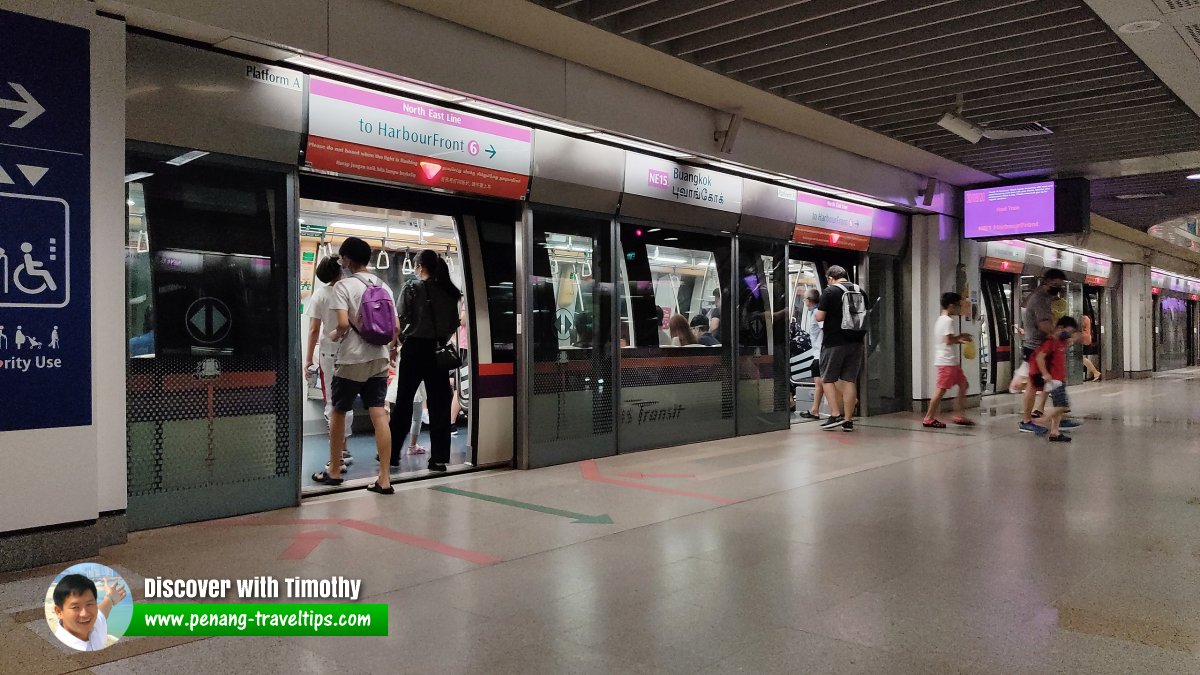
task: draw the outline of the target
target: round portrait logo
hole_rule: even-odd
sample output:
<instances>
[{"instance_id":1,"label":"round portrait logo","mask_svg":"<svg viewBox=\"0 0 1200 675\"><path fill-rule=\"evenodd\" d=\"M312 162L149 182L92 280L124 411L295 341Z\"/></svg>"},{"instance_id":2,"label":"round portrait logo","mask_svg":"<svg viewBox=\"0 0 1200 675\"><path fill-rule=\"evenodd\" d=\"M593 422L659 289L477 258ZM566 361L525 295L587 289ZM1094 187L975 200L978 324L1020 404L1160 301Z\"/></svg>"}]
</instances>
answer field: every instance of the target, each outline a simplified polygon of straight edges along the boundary
<instances>
[{"instance_id":1,"label":"round portrait logo","mask_svg":"<svg viewBox=\"0 0 1200 675\"><path fill-rule=\"evenodd\" d=\"M46 617L52 634L65 645L78 651L98 651L117 642L124 634L132 620L133 601L125 580L113 569L97 563L81 563L68 568L54 578L45 596Z\"/></svg>"}]
</instances>

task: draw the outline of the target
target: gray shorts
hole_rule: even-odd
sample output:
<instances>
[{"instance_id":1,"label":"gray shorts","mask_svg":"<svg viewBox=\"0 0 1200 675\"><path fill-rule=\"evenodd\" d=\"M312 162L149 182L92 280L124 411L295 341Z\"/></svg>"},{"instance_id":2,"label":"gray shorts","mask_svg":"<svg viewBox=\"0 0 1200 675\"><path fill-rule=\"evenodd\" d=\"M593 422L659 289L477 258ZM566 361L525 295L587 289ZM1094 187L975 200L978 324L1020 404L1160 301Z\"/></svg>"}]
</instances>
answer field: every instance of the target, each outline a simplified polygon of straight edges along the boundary
<instances>
[{"instance_id":1,"label":"gray shorts","mask_svg":"<svg viewBox=\"0 0 1200 675\"><path fill-rule=\"evenodd\" d=\"M838 381L856 382L861 371L864 352L864 347L862 343L823 347L820 360L821 376L824 382L831 383Z\"/></svg>"}]
</instances>

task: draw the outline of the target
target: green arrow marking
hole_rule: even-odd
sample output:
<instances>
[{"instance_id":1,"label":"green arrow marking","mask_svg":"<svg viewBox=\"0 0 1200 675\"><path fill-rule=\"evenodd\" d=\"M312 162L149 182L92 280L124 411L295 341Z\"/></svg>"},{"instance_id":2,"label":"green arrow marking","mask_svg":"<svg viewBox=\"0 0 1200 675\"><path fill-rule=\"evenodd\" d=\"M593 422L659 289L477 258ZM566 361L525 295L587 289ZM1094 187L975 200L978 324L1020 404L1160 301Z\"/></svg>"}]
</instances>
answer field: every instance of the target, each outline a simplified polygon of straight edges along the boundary
<instances>
[{"instance_id":1,"label":"green arrow marking","mask_svg":"<svg viewBox=\"0 0 1200 675\"><path fill-rule=\"evenodd\" d=\"M490 144L488 149L484 151L488 153L490 158L494 158L496 156L497 152L494 145Z\"/></svg>"},{"instance_id":2,"label":"green arrow marking","mask_svg":"<svg viewBox=\"0 0 1200 675\"><path fill-rule=\"evenodd\" d=\"M609 515L588 515L519 501L480 493L456 489L444 486L437 486L430 489L437 491L491 502L504 505L572 519L575 523L592 524L610 524L614 522Z\"/></svg>"}]
</instances>

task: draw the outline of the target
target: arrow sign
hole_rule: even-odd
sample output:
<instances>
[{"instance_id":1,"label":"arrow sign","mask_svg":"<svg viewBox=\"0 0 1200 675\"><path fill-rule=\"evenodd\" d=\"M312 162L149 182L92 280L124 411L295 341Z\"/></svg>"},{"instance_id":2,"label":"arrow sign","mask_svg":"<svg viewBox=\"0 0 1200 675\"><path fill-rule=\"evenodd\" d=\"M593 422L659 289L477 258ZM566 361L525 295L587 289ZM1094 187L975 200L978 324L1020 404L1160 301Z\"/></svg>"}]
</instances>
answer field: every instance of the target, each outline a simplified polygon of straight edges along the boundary
<instances>
[{"instance_id":1,"label":"arrow sign","mask_svg":"<svg viewBox=\"0 0 1200 675\"><path fill-rule=\"evenodd\" d=\"M46 111L31 94L20 84L9 82L9 86L21 97L20 101L0 99L0 108L19 111L25 113L20 117L8 125L12 128L23 128L32 121Z\"/></svg>"},{"instance_id":2,"label":"arrow sign","mask_svg":"<svg viewBox=\"0 0 1200 675\"><path fill-rule=\"evenodd\" d=\"M292 542L280 556L280 560L302 560L315 550L324 539L333 538L339 538L339 535L324 530L315 530L295 534Z\"/></svg>"},{"instance_id":3,"label":"arrow sign","mask_svg":"<svg viewBox=\"0 0 1200 675\"><path fill-rule=\"evenodd\" d=\"M496 157L497 151L491 143L488 148L485 152L488 153L489 157L492 158Z\"/></svg>"},{"instance_id":4,"label":"arrow sign","mask_svg":"<svg viewBox=\"0 0 1200 675\"><path fill-rule=\"evenodd\" d=\"M607 514L599 515L588 515L509 499L480 493L456 489L444 486L438 486L430 489L440 492L462 496L551 515L573 519L574 523L593 524L612 524L613 520Z\"/></svg>"}]
</instances>

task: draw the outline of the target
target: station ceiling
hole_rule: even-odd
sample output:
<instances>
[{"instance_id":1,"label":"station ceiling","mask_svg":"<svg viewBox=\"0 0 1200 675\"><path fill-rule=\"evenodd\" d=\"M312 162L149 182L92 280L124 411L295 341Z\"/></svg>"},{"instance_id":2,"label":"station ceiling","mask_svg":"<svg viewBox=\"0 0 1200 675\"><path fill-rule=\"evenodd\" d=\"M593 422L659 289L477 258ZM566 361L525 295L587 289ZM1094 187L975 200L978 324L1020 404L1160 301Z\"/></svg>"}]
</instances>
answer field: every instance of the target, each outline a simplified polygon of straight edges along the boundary
<instances>
[{"instance_id":1,"label":"station ceiling","mask_svg":"<svg viewBox=\"0 0 1200 675\"><path fill-rule=\"evenodd\" d=\"M1200 119L1084 0L650 0L530 0L568 16L965 165L999 176L1094 175L1088 168L1134 158L1159 157L1200 149ZM957 96L963 96L962 117L992 130L1039 123L1053 130L1053 135L971 143L937 126L941 114L954 108ZM1175 172L1160 175L1169 183Z\"/></svg>"}]
</instances>

